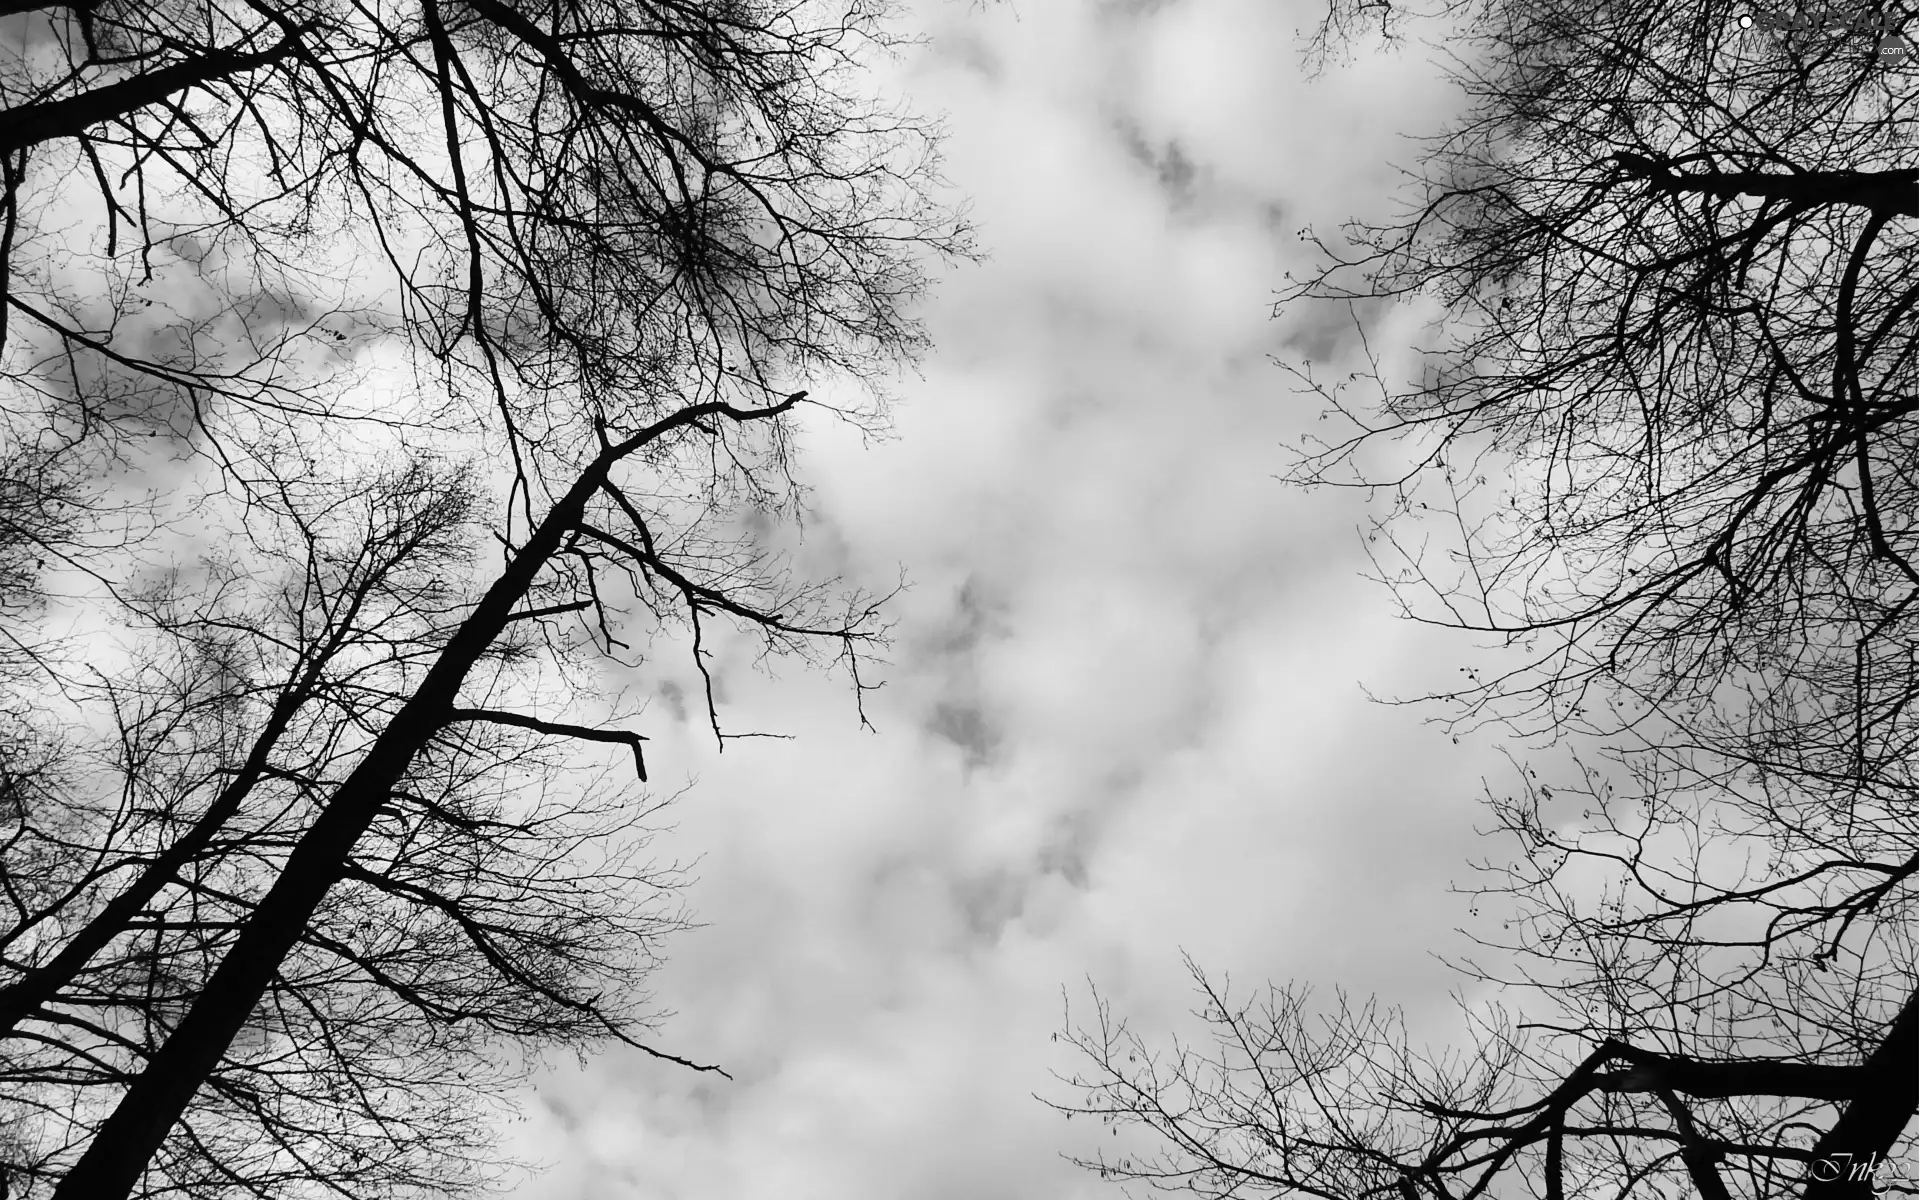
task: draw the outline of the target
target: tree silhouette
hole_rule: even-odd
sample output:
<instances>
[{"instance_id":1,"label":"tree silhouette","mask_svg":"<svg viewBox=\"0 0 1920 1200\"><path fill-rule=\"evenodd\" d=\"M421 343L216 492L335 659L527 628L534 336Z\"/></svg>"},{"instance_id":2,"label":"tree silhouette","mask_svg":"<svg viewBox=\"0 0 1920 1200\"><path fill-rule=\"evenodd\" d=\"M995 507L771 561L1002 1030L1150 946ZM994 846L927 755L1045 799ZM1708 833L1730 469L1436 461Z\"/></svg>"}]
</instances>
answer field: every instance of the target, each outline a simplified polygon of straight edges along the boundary
<instances>
[{"instance_id":1,"label":"tree silhouette","mask_svg":"<svg viewBox=\"0 0 1920 1200\"><path fill-rule=\"evenodd\" d=\"M640 859L656 800L614 776L583 785L573 754L614 751L644 785L650 764L630 710L589 681L595 659L657 663L650 641L679 642L707 682L706 721L724 745L712 662L722 646L845 664L861 694L860 662L882 638L876 599L800 580L741 533L742 517L799 511L791 431L804 407L873 427L884 419L884 373L922 345L903 304L921 288L923 255L965 253L965 228L935 200L931 128L873 98L866 67L893 44L870 8L440 0L401 10L346 0L135 3L0 5L25 38L0 68L6 453L55 455L43 488L0 492L0 605L57 589L125 653L90 652L46 624L17 627L27 681L10 694L57 697L0 745L8 823L0 840L0 1087L9 1186L59 1196L449 1194L493 1173L480 1105L544 1049L618 1040L689 1067L651 1044L642 980L681 917L658 903L677 877ZM56 501L89 500L84 521Z\"/></svg>"},{"instance_id":2,"label":"tree silhouette","mask_svg":"<svg viewBox=\"0 0 1920 1200\"><path fill-rule=\"evenodd\" d=\"M1624 723L1589 686L1679 718L1721 750L1812 780L1900 775L1909 756L1913 611L1913 215L1916 177L1905 136L1912 81L1879 68L1867 44L1831 39L1812 57L1779 51L1723 8L1619 6L1581 13L1532 4L1479 14L1490 28L1468 40L1491 61L1462 74L1474 110L1432 148L1422 173L1423 198L1403 225L1351 231L1362 252L1293 287L1289 299L1429 297L1445 306L1444 343L1412 392L1387 392L1365 413L1305 364L1290 364L1346 427L1309 445L1293 474L1301 482L1364 486L1390 493L1395 512L1378 530L1383 570L1416 617L1495 634L1533 658L1456 694L1467 717L1496 717L1527 729L1617 731ZM1458 568L1413 549L1414 530L1451 527ZM1390 442L1405 445L1404 465L1383 476L1349 469ZM1737 730L1719 692L1730 685L1749 693Z\"/></svg>"},{"instance_id":3,"label":"tree silhouette","mask_svg":"<svg viewBox=\"0 0 1920 1200\"><path fill-rule=\"evenodd\" d=\"M1789 38L1740 20L1737 5L1465 3L1444 6L1468 114L1425 148L1408 215L1389 226L1350 225L1344 249L1303 233L1329 263L1284 293L1282 305L1329 300L1351 312L1363 361L1344 379L1313 362L1282 363L1325 407L1326 432L1304 439L1293 482L1363 488L1386 507L1367 535L1379 575L1410 618L1498 638L1496 654L1435 696L1455 734L1486 726L1571 752L1558 780L1515 758L1518 787L1488 788L1502 851L1478 865L1476 950L1456 963L1470 981L1503 985L1508 1009L1466 1008L1467 1041L1440 1053L1412 1044L1391 1008L1337 997L1322 1008L1301 984L1270 989L1261 1004L1236 1000L1195 966L1213 1046L1156 1052L1099 1004L1092 1028L1068 1028L1088 1065L1066 1110L1145 1127L1158 1152L1090 1167L1199 1194L1704 1196L1859 1195L1881 1186L1913 1119L1915 249L1911 74L1886 69L1874 40L1809 24ZM1373 25L1402 41L1421 18L1386 6L1336 4L1308 47L1321 60ZM1410 386L1393 381L1377 323L1394 306L1425 306L1433 345L1414 348ZM1874 6L1868 19L1904 33L1911 10Z\"/></svg>"}]
</instances>

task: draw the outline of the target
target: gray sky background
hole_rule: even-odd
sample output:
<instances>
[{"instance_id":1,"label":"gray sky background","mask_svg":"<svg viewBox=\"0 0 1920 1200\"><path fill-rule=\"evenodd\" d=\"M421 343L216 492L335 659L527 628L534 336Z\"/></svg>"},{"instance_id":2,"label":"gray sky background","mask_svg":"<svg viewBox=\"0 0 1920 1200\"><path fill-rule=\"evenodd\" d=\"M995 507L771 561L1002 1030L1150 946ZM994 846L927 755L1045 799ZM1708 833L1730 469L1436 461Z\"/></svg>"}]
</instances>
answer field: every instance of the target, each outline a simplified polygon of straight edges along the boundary
<instances>
[{"instance_id":1,"label":"gray sky background","mask_svg":"<svg viewBox=\"0 0 1920 1200\"><path fill-rule=\"evenodd\" d=\"M706 927L675 939L657 980L662 1048L728 1067L733 1083L619 1052L547 1070L510 1142L552 1168L517 1191L521 1200L1067 1199L1120 1193L1059 1159L1091 1136L1032 1099L1074 1062L1048 1037L1062 1026L1062 990L1084 1005L1087 976L1149 1037L1195 1028L1180 949L1242 986L1295 976L1408 1005L1417 1027L1444 1033L1449 974L1431 959L1466 913L1446 884L1467 875L1480 779L1507 769L1486 740L1453 742L1412 711L1369 704L1360 689L1407 694L1472 660L1469 643L1396 620L1386 593L1361 577L1357 496L1283 487L1281 449L1318 411L1268 359L1293 342L1342 358L1338 312L1269 319L1283 270L1308 263L1297 230L1390 211L1410 135L1437 129L1457 101L1420 49L1363 55L1313 82L1301 77L1297 33L1318 19L1318 0L1026 1L1011 9L928 0L917 20L933 43L902 66L902 85L920 110L949 114L948 177L972 206L989 263L943 274L926 314L937 347L920 378L901 380L896 440L872 446L822 422L809 426L802 472L818 511L797 551L800 569L884 586L907 568L887 686L868 702L878 736L859 730L846 682L791 668L770 680L730 657L722 674L732 726L796 734L795 740L736 743L723 755L660 702L646 716L657 776L696 779L657 850L700 861L686 900ZM1413 325L1396 317L1375 348L1406 344Z\"/></svg>"}]
</instances>

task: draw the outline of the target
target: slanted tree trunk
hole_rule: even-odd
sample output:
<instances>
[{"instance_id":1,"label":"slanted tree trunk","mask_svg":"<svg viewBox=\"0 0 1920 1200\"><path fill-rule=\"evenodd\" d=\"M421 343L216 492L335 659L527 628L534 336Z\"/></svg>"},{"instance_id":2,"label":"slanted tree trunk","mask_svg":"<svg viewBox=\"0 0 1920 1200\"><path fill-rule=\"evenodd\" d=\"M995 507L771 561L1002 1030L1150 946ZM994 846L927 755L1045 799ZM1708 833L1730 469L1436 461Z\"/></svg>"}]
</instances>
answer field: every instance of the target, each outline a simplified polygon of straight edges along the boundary
<instances>
[{"instance_id":1,"label":"slanted tree trunk","mask_svg":"<svg viewBox=\"0 0 1920 1200\"><path fill-rule=\"evenodd\" d=\"M1865 1086L1814 1148L1814 1169L1805 1194L1808 1200L1851 1200L1878 1195L1873 1172L1878 1169L1884 1187L1887 1155L1920 1104L1920 1085L1917 1081L1916 1059L1920 1057L1920 1033L1916 1019L1916 995L1911 995L1881 1043L1864 1064Z\"/></svg>"},{"instance_id":2,"label":"slanted tree trunk","mask_svg":"<svg viewBox=\"0 0 1920 1200\"><path fill-rule=\"evenodd\" d=\"M226 1052L330 888L344 875L352 850L420 750L456 713L456 697L469 671L501 633L540 572L581 522L589 500L606 485L615 463L670 432L719 415L742 421L772 417L793 407L797 397L764 409L742 410L717 402L687 407L600 453L533 531L447 645L421 683L293 849L282 870L184 1018L132 1085L54 1193L57 1200L114 1200L128 1195L203 1081Z\"/></svg>"}]
</instances>

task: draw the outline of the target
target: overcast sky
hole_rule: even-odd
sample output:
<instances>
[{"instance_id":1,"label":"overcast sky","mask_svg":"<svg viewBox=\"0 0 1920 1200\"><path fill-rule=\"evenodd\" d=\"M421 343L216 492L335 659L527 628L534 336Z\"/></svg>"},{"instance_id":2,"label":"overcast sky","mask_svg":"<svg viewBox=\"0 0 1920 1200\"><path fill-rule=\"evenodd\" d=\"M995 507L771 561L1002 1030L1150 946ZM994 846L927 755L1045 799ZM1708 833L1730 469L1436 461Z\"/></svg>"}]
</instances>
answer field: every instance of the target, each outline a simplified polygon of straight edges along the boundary
<instances>
[{"instance_id":1,"label":"overcast sky","mask_svg":"<svg viewBox=\"0 0 1920 1200\"><path fill-rule=\"evenodd\" d=\"M1418 47L1302 79L1296 30L1316 20L1318 0L1022 0L1014 9L929 0L918 19L932 45L904 65L902 84L920 109L949 115L948 175L975 215L988 263L943 274L926 314L936 347L919 378L901 380L896 441L870 447L823 423L809 425L803 476L817 491L800 565L880 585L907 570L886 688L868 701L877 734L860 731L845 682L788 668L775 680L729 670L726 716L738 726L797 734L795 741L737 743L722 756L656 704L648 721L658 776L696 779L659 850L700 861L687 901L705 927L675 939L657 981L664 1049L728 1067L733 1083L617 1051L547 1071L512 1144L552 1168L517 1192L524 1200L1061 1198L1120 1194L1059 1159L1089 1134L1036 1102L1073 1063L1049 1038L1090 978L1149 1037L1194 1026L1181 949L1240 984L1299 977L1439 1014L1455 980L1433 961L1466 907L1445 890L1473 852L1478 780L1504 769L1487 742L1453 742L1407 709L1369 704L1361 690L1408 693L1471 660L1461 640L1404 624L1361 571L1357 497L1287 489L1280 446L1317 411L1268 360L1289 343L1340 358L1323 332L1339 314L1270 319L1283 270L1306 263L1298 229L1391 210L1395 162L1413 165L1408 135L1437 129L1455 100Z\"/></svg>"}]
</instances>

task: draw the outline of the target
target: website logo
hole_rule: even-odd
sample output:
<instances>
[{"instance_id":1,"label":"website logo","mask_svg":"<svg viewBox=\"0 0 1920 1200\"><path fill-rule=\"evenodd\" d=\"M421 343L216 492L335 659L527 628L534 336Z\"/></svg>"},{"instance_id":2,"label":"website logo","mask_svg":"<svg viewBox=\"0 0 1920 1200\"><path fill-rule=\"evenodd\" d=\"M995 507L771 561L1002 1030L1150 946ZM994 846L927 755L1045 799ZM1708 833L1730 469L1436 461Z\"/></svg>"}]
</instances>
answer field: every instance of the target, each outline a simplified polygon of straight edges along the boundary
<instances>
[{"instance_id":1,"label":"website logo","mask_svg":"<svg viewBox=\"0 0 1920 1200\"><path fill-rule=\"evenodd\" d=\"M1801 49L1823 39L1860 39L1871 43L1874 55L1883 66L1898 67L1910 63L1917 53L1914 41L1899 31L1897 17L1890 13L1854 7L1811 4L1797 11L1780 8L1755 8L1737 19L1741 29L1756 29L1772 33L1784 43Z\"/></svg>"}]
</instances>

